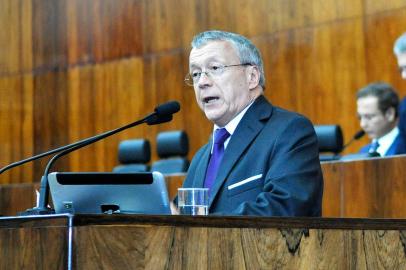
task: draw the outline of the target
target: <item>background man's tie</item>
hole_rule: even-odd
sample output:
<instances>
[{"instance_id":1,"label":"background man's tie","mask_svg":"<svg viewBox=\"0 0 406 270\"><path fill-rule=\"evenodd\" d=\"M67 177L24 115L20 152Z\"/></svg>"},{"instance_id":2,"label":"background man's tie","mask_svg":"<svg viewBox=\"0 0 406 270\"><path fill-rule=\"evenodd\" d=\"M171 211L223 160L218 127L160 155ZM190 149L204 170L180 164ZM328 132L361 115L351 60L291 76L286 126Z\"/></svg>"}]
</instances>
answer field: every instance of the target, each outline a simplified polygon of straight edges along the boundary
<instances>
[{"instance_id":1,"label":"background man's tie","mask_svg":"<svg viewBox=\"0 0 406 270\"><path fill-rule=\"evenodd\" d=\"M368 152L371 154L373 154L379 156L378 152L377 154L377 150L379 146L379 145L378 141L373 141L371 144L371 145Z\"/></svg>"},{"instance_id":2,"label":"background man's tie","mask_svg":"<svg viewBox=\"0 0 406 270\"><path fill-rule=\"evenodd\" d=\"M204 187L209 188L209 192L214 183L215 178L216 178L220 163L221 163L223 157L224 151L224 143L230 135L225 128L223 128L215 130L214 137L213 142L214 140L213 151L213 152L210 158L209 164L206 171L206 175L204 183Z\"/></svg>"}]
</instances>

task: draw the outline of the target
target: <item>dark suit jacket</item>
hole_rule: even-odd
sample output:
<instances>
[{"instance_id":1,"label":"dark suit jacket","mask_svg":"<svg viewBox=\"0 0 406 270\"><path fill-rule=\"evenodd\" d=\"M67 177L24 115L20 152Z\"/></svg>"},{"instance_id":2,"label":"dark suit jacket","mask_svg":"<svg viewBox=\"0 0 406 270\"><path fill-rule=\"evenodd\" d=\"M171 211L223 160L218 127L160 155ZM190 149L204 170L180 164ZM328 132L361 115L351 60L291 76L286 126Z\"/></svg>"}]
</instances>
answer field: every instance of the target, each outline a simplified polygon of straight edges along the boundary
<instances>
[{"instance_id":1,"label":"dark suit jacket","mask_svg":"<svg viewBox=\"0 0 406 270\"><path fill-rule=\"evenodd\" d=\"M264 96L260 96L248 110L238 125L228 144L213 188L210 192L209 204L209 214L236 215L285 216L321 216L323 181L319 158L317 138L313 126L309 120L302 116L271 105ZM183 187L202 187L210 155L212 140L202 147L193 158Z\"/></svg>"},{"instance_id":2,"label":"dark suit jacket","mask_svg":"<svg viewBox=\"0 0 406 270\"><path fill-rule=\"evenodd\" d=\"M406 152L406 143L405 136L401 135L404 133L399 133L398 135L393 142L386 153L385 152L385 156L389 156L401 154L405 154ZM371 144L367 144L360 149L359 153L368 153Z\"/></svg>"}]
</instances>

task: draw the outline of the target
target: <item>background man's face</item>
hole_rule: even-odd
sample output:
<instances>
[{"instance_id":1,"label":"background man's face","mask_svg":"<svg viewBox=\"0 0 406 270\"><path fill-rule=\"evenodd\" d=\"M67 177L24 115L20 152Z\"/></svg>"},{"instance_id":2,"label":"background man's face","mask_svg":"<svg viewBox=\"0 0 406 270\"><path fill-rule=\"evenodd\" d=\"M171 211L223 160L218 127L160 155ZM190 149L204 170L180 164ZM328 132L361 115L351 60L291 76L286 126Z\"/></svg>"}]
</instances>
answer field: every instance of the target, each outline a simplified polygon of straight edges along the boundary
<instances>
[{"instance_id":1,"label":"background man's face","mask_svg":"<svg viewBox=\"0 0 406 270\"><path fill-rule=\"evenodd\" d=\"M194 84L194 88L197 102L199 106L203 111L208 119L221 127L223 127L248 105L252 100L248 83L248 74L246 71L247 67L241 66L225 68L221 74L216 76L211 76L206 74L202 74L199 80ZM235 48L228 42L224 41L213 41L199 48L192 49L189 60L189 72L196 72L207 71L209 67L241 64Z\"/></svg>"},{"instance_id":2,"label":"background man's face","mask_svg":"<svg viewBox=\"0 0 406 270\"><path fill-rule=\"evenodd\" d=\"M393 113L384 113L379 109L378 104L378 98L374 96L368 96L357 99L357 112L361 127L367 134L371 139L377 139L383 136L392 130L394 126L393 122L395 121L394 118Z\"/></svg>"},{"instance_id":3,"label":"background man's face","mask_svg":"<svg viewBox=\"0 0 406 270\"><path fill-rule=\"evenodd\" d=\"M400 70L402 78L406 80L406 53L402 53L404 54L397 55L398 66Z\"/></svg>"}]
</instances>

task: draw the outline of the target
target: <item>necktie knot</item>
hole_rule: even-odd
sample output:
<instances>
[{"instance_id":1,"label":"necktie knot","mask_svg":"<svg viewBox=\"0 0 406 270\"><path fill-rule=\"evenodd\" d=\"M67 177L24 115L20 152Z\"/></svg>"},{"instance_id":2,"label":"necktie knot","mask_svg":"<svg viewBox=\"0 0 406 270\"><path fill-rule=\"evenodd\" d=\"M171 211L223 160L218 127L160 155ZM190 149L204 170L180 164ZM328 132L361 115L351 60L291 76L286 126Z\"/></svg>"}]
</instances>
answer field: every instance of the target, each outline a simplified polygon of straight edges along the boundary
<instances>
[{"instance_id":1,"label":"necktie knot","mask_svg":"<svg viewBox=\"0 0 406 270\"><path fill-rule=\"evenodd\" d=\"M373 141L371 144L370 148L369 149L369 153L376 153L379 146L379 145L378 141Z\"/></svg>"},{"instance_id":2,"label":"necktie knot","mask_svg":"<svg viewBox=\"0 0 406 270\"><path fill-rule=\"evenodd\" d=\"M215 129L214 140L214 144L224 144L224 143L230 135L226 129L225 128L221 128L216 130Z\"/></svg>"}]
</instances>

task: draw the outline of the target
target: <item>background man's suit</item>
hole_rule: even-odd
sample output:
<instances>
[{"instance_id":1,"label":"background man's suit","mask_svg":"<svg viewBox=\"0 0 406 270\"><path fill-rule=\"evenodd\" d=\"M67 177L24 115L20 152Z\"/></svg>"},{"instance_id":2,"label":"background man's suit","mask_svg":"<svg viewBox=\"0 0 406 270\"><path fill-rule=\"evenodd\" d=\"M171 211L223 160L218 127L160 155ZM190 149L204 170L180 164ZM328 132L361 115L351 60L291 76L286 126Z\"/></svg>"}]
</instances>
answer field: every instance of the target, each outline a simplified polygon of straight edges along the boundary
<instances>
[{"instance_id":1,"label":"background man's suit","mask_svg":"<svg viewBox=\"0 0 406 270\"><path fill-rule=\"evenodd\" d=\"M385 156L397 155L406 153L406 139L403 133L401 132L400 132L391 145L385 154ZM368 153L370 148L371 148L371 144L367 144L360 149L359 153Z\"/></svg>"},{"instance_id":2,"label":"background man's suit","mask_svg":"<svg viewBox=\"0 0 406 270\"><path fill-rule=\"evenodd\" d=\"M224 153L223 159L213 187L210 193L210 200L209 213L228 215L294 216L321 216L323 181L319 158L317 138L311 122L304 117L271 105L263 96L259 96L248 110L238 125ZM206 170L209 160L212 142L211 140L197 152L192 161L183 187L203 187Z\"/></svg>"}]
</instances>

